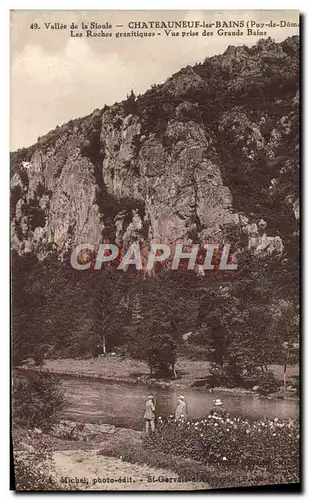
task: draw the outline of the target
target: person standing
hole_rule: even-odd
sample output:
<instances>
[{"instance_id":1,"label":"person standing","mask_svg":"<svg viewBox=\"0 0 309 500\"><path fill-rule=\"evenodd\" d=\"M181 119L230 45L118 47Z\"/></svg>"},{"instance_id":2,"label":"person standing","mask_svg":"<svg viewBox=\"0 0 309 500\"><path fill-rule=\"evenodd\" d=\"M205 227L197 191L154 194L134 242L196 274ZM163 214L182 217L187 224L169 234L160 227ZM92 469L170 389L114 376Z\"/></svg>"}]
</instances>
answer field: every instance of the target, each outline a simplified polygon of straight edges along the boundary
<instances>
[{"instance_id":1,"label":"person standing","mask_svg":"<svg viewBox=\"0 0 309 500\"><path fill-rule=\"evenodd\" d=\"M151 429L152 433L155 429L155 406L154 397L151 395L149 395L147 400L146 405L144 416L145 422L145 429L146 435L149 434L149 429Z\"/></svg>"},{"instance_id":2,"label":"person standing","mask_svg":"<svg viewBox=\"0 0 309 500\"><path fill-rule=\"evenodd\" d=\"M185 401L184 396L180 395L178 398L177 404L175 412L175 419L176 421L181 420L186 420L187 418L187 405Z\"/></svg>"}]
</instances>

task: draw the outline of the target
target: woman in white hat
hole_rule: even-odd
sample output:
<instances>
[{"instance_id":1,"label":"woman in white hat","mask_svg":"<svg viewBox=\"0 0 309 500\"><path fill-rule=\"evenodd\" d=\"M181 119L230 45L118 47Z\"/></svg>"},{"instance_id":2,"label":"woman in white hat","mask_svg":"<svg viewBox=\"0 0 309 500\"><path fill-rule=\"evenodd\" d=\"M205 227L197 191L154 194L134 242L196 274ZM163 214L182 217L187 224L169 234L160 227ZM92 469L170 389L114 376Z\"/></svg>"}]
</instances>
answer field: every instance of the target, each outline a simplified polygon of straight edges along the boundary
<instances>
[{"instance_id":1,"label":"woman in white hat","mask_svg":"<svg viewBox=\"0 0 309 500\"><path fill-rule=\"evenodd\" d=\"M147 400L146 405L144 416L145 422L145 428L146 436L149 432L149 428L153 432L155 429L155 406L154 397L151 395L149 395Z\"/></svg>"},{"instance_id":2,"label":"woman in white hat","mask_svg":"<svg viewBox=\"0 0 309 500\"><path fill-rule=\"evenodd\" d=\"M180 395L178 398L177 402L177 406L175 412L175 420L186 420L187 418L187 405L185 401L184 396Z\"/></svg>"},{"instance_id":3,"label":"woman in white hat","mask_svg":"<svg viewBox=\"0 0 309 500\"><path fill-rule=\"evenodd\" d=\"M211 409L210 414L211 415L222 417L225 417L227 414L227 412L223 406L223 401L222 403L221 399L218 399L214 400L214 407Z\"/></svg>"}]
</instances>

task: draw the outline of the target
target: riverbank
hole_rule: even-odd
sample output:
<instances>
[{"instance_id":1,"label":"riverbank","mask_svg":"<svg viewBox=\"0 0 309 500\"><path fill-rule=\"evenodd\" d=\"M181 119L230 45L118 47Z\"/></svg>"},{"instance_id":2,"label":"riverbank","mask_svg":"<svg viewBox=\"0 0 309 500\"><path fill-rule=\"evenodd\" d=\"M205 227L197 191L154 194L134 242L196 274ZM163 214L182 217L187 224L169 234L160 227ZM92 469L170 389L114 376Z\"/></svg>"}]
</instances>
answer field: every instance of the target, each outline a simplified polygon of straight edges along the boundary
<instances>
[{"instance_id":1,"label":"riverbank","mask_svg":"<svg viewBox=\"0 0 309 500\"><path fill-rule=\"evenodd\" d=\"M153 387L159 387L174 388L179 390L184 389L205 390L205 386L209 391L218 391L238 395L251 394L254 392L243 388L232 388L218 387L208 388L207 385L207 378L210 374L209 369L209 363L206 361L198 361L180 357L177 361L176 368L177 378L169 380L158 380L150 377L148 365L143 362L117 356L106 355L106 356L94 359L45 359L41 368L37 368L30 364L19 367L23 369L36 369L44 372L46 371L63 376L71 376L84 378L99 379L118 382L124 382L132 384L144 384ZM292 367L287 367L287 380L298 375L298 366ZM279 380L283 379L282 367L274 364L271 369ZM284 394L284 398L293 398L297 397L293 392ZM283 397L282 393L277 393L267 397Z\"/></svg>"}]
</instances>

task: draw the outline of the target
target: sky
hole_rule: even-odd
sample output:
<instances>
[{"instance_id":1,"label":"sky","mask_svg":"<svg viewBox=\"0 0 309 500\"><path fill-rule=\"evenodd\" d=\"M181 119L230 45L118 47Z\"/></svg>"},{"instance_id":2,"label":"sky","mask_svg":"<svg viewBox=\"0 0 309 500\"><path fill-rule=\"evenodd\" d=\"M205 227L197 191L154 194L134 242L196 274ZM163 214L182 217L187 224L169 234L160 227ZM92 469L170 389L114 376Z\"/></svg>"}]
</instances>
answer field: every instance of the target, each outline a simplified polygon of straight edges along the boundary
<instances>
[{"instance_id":1,"label":"sky","mask_svg":"<svg viewBox=\"0 0 309 500\"><path fill-rule=\"evenodd\" d=\"M113 25L113 34L117 31L132 31L128 26L129 21L170 20L195 20L211 22L215 20L254 20L264 22L283 20L298 22L298 11L113 11L11 11L11 142L10 147L11 151L33 144L38 138L57 126L75 118L85 116L95 109L123 100L132 88L135 94L143 93L154 83L161 83L174 73L186 65L201 62L207 57L224 52L229 45L254 45L260 36L221 37L217 36L209 37L166 37L165 35L148 38L103 38L69 37L70 30L44 30L44 23L53 23L58 22L66 24L86 22L109 23ZM278 42L298 33L298 28L285 27L268 29L268 34ZM30 29L31 23L39 23L40 29ZM123 24L123 28L115 28L116 24Z\"/></svg>"}]
</instances>

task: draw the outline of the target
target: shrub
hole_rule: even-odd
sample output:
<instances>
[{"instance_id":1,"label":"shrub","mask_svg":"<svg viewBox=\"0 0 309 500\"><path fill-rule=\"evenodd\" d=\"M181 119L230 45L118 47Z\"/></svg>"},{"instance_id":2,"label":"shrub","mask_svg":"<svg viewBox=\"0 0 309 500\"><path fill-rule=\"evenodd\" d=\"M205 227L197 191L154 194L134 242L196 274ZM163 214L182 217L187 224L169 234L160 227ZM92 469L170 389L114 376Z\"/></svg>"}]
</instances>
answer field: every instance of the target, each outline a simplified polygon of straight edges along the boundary
<instances>
[{"instance_id":1,"label":"shrub","mask_svg":"<svg viewBox=\"0 0 309 500\"><path fill-rule=\"evenodd\" d=\"M18 436L14 436L14 465L15 487L16 491L57 491L60 489L71 490L75 489L71 486L63 483L59 484L54 474L54 469L51 462L52 458L52 452L50 444L46 435L42 434L36 434L32 431L26 431L22 429L17 429Z\"/></svg>"},{"instance_id":2,"label":"shrub","mask_svg":"<svg viewBox=\"0 0 309 500\"><path fill-rule=\"evenodd\" d=\"M224 439L218 447L217 461L213 461L213 457L210 453L210 460L207 459L207 446L204 455L196 452L204 447L204 442L199 439L200 433L195 430L196 436L195 443L188 439L188 432L185 425L178 426L172 419L164 422L161 418L160 429L154 435L144 438L144 446L140 444L133 445L128 443L117 444L108 442L104 443L103 447L98 454L120 458L127 462L173 471L186 481L206 482L213 488L227 488L299 482L298 463L298 458L294 456L292 447L292 456L287 465L282 467L262 466L252 460L249 468L244 468L243 463L239 464L239 453L234 461L221 460L225 455L221 454ZM236 432L233 450L238 446L237 441L239 436ZM215 449L217 436L211 436ZM289 429L296 425L295 432L298 426L292 422ZM283 423L273 420L272 425ZM246 434L246 441L250 442L250 436ZM192 453L200 459L192 458ZM195 426L192 422L186 427ZM186 450L184 451L184 441Z\"/></svg>"},{"instance_id":3,"label":"shrub","mask_svg":"<svg viewBox=\"0 0 309 500\"><path fill-rule=\"evenodd\" d=\"M40 440L39 446L33 447L26 452L20 451L14 452L14 463L15 487L17 491L46 491L55 489L54 484L50 476L47 462L50 457L50 454L46 445L42 439Z\"/></svg>"},{"instance_id":4,"label":"shrub","mask_svg":"<svg viewBox=\"0 0 309 500\"><path fill-rule=\"evenodd\" d=\"M63 394L60 388L60 382L57 377L39 373L32 373L25 379L15 380L13 384L13 411L14 423L31 429L37 427L44 429L49 429L58 418L59 413L64 405L64 399Z\"/></svg>"},{"instance_id":5,"label":"shrub","mask_svg":"<svg viewBox=\"0 0 309 500\"><path fill-rule=\"evenodd\" d=\"M178 457L158 451L154 454L148 449L141 446L133 446L128 444L122 446L119 453L119 447L105 447L99 454L106 456L120 457L124 461L141 465L147 465L151 467L164 469L173 471L186 481L191 481L208 482L209 476L209 469L204 465L192 459L181 459Z\"/></svg>"},{"instance_id":6,"label":"shrub","mask_svg":"<svg viewBox=\"0 0 309 500\"><path fill-rule=\"evenodd\" d=\"M176 455L183 458L190 458L223 471L240 470L250 474L245 477L254 478L257 474L262 481L266 478L276 477L279 482L295 482L299 480L299 425L297 421L287 421L276 419L264 419L256 421L251 421L241 418L222 418L210 416L206 419L196 422L175 422L173 418L165 420L159 419L158 427L154 433L144 438L145 447L155 453L160 452Z\"/></svg>"},{"instance_id":7,"label":"shrub","mask_svg":"<svg viewBox=\"0 0 309 500\"><path fill-rule=\"evenodd\" d=\"M30 200L29 203L22 205L22 212L28 219L29 225L32 231L34 231L36 227L44 227L45 225L45 211L40 208L38 199L33 199L35 200Z\"/></svg>"},{"instance_id":8,"label":"shrub","mask_svg":"<svg viewBox=\"0 0 309 500\"><path fill-rule=\"evenodd\" d=\"M113 124L115 129L119 131L121 129L123 122L123 121L119 116L114 122Z\"/></svg>"},{"instance_id":9,"label":"shrub","mask_svg":"<svg viewBox=\"0 0 309 500\"><path fill-rule=\"evenodd\" d=\"M276 391L280 388L281 383L280 382L275 376L272 372L265 372L267 373L262 373L258 379L257 380L257 384L259 387L259 392L262 394L268 394L272 393Z\"/></svg>"},{"instance_id":10,"label":"shrub","mask_svg":"<svg viewBox=\"0 0 309 500\"><path fill-rule=\"evenodd\" d=\"M279 380L275 376L272 372L265 372L257 371L252 374L247 376L243 385L251 390L254 386L258 386L258 392L265 395L275 392L280 388L281 384Z\"/></svg>"},{"instance_id":11,"label":"shrub","mask_svg":"<svg viewBox=\"0 0 309 500\"><path fill-rule=\"evenodd\" d=\"M22 196L22 189L20 185L16 185L11 189L10 208L10 214L11 220L15 215L16 207L17 203Z\"/></svg>"}]
</instances>

